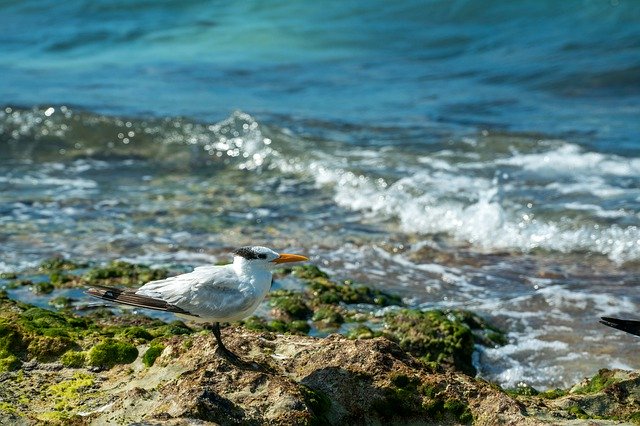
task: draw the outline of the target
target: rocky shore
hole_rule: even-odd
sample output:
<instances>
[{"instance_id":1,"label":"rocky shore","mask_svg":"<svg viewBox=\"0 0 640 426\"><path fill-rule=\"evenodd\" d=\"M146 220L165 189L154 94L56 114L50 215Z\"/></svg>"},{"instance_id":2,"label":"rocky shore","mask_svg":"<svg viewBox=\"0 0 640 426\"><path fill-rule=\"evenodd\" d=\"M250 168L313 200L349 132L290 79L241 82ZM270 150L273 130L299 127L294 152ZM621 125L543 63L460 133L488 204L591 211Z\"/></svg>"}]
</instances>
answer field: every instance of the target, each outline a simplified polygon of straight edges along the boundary
<instances>
[{"instance_id":1,"label":"rocky shore","mask_svg":"<svg viewBox=\"0 0 640 426\"><path fill-rule=\"evenodd\" d=\"M58 289L80 287L95 283L131 285L164 276L169 272L118 262L95 268L57 258L43 263L38 270L2 275L0 297L0 424L170 424L581 424L640 424L640 373L606 369L568 389L540 392L528 386L507 390L475 377L472 355L476 345L492 346L506 343L503 333L470 311L418 311L405 306L398 297L348 281L337 282L313 265L278 271L268 303L269 314L227 326L222 333L227 346L248 361L246 366L234 366L216 354L216 343L210 332L178 321L166 322L130 312L115 313L106 307L83 305L71 299L56 297ZM12 299L10 290L29 287L34 292L51 294L51 310Z\"/></svg>"}]
</instances>

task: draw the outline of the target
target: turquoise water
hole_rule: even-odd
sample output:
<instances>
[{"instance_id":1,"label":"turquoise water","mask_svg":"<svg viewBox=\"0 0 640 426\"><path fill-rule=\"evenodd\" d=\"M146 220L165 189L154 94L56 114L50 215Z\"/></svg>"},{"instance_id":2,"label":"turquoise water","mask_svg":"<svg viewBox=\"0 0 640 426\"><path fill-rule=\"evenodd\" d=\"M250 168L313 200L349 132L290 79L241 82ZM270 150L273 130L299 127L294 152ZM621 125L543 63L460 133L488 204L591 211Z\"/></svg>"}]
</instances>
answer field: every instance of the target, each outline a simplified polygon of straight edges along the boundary
<instances>
[{"instance_id":1,"label":"turquoise water","mask_svg":"<svg viewBox=\"0 0 640 426\"><path fill-rule=\"evenodd\" d=\"M640 369L631 337L598 326L599 315L635 316L639 309L640 211L640 3L632 1L339 1L151 2L142 1L0 2L0 270L21 270L57 253L79 260L126 259L181 269L226 259L232 247L253 243L302 252L334 274L397 292L416 307L470 307L511 331L510 346L477 354L481 374L508 386L524 381L538 387L566 385L607 365Z\"/></svg>"}]
</instances>

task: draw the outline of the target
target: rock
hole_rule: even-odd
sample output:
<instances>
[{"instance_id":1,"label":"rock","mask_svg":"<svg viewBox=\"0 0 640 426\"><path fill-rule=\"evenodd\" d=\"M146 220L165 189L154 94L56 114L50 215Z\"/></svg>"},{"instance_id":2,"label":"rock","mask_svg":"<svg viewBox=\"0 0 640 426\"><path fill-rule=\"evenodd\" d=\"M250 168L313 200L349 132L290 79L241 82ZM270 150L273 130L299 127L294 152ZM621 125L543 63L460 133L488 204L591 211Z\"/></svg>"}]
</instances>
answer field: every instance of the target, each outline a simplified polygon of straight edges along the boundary
<instances>
[{"instance_id":1,"label":"rock","mask_svg":"<svg viewBox=\"0 0 640 426\"><path fill-rule=\"evenodd\" d=\"M497 386L450 368L425 363L402 350L400 346L384 337L356 341L334 333L323 339L297 335L278 335L268 332L254 332L242 327L226 327L222 334L228 347L261 367L260 371L236 367L217 354L215 340L209 332L165 336L161 345L140 340L138 347L139 356L131 364L118 364L109 369L66 368L35 362L31 368L2 373L0 377L0 419L5 413L18 423L37 424L44 422L52 424L281 424L515 424L571 424L584 419L598 419L598 424L609 424L621 420L635 421L640 410L640 373L604 370L567 393L540 393L532 389L510 395ZM145 362L145 354L155 348L153 362Z\"/></svg>"},{"instance_id":2,"label":"rock","mask_svg":"<svg viewBox=\"0 0 640 426\"><path fill-rule=\"evenodd\" d=\"M511 424L515 425L576 424L588 420L594 424L640 423L640 373L606 369L567 390L538 391L528 385L506 392L498 386L474 377L471 355L474 345L494 346L506 343L503 333L469 311L421 311L404 307L397 297L346 281L337 283L316 267L297 267L279 273L302 281L302 291L282 290L271 295L272 319L253 317L221 331L228 347L258 368L232 365L216 353L216 342L210 332L194 330L178 320L169 324L140 315L114 315L105 309L80 317L66 309L54 312L8 299L6 293L0 293L0 424L52 424L56 425L115 424L191 425L230 424ZM133 282L149 271L139 265L118 265L118 272L100 272L94 279ZM310 326L344 332L321 338L309 337ZM362 309L363 303L379 311L376 315ZM64 285L74 285L75 277Z\"/></svg>"}]
</instances>

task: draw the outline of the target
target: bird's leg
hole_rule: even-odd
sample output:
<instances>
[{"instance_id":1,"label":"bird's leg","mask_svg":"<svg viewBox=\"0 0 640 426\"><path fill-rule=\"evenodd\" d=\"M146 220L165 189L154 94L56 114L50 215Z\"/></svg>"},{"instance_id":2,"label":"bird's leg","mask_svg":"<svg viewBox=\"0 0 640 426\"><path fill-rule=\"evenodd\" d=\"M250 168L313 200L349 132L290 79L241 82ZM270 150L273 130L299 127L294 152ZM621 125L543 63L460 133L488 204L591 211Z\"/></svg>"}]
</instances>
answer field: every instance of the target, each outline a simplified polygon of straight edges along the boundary
<instances>
[{"instance_id":1,"label":"bird's leg","mask_svg":"<svg viewBox=\"0 0 640 426\"><path fill-rule=\"evenodd\" d=\"M223 343L221 337L220 326L219 322L216 322L211 325L211 329L217 341L218 345L218 349L223 357L232 363L236 364L241 361L239 357L227 348Z\"/></svg>"},{"instance_id":2,"label":"bird's leg","mask_svg":"<svg viewBox=\"0 0 640 426\"><path fill-rule=\"evenodd\" d=\"M218 345L217 351L229 362L238 368L255 371L269 372L270 368L268 366L264 366L254 362L247 362L243 360L224 345L221 338L220 325L217 321L209 325L207 328L211 329L217 341Z\"/></svg>"}]
</instances>

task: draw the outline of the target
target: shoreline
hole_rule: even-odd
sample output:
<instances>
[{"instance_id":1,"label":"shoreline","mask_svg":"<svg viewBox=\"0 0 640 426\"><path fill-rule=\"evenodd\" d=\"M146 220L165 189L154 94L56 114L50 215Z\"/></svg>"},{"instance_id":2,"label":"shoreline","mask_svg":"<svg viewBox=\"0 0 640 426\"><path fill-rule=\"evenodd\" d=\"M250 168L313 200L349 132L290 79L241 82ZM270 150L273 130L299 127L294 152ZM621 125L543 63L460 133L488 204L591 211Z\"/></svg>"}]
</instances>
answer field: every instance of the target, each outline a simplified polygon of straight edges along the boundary
<instances>
[{"instance_id":1,"label":"shoreline","mask_svg":"<svg viewBox=\"0 0 640 426\"><path fill-rule=\"evenodd\" d=\"M177 321L168 323L141 315L126 313L115 315L106 307L85 310L79 317L72 300L52 298L56 312L9 299L5 290L0 296L0 378L6 389L0 396L0 411L18 425L44 421L53 424L75 424L152 421L162 424L184 424L197 420L226 424L275 422L303 424L342 423L358 418L364 422L429 422L489 424L508 422L522 424L569 423L578 419L639 422L640 404L628 395L640 391L640 374L621 370L606 370L569 388L541 392L527 385L508 390L477 377L472 358L476 346L496 347L506 343L505 333L469 311L418 310L407 308L399 297L348 281L338 282L313 265L276 270L276 281L302 282L300 289L276 289L269 294L270 318L251 317L222 330L226 341L245 357L266 367L264 372L242 371L215 354L214 338L206 332ZM59 288L75 288L95 282L128 285L165 276L168 271L119 262L95 268L61 259L55 259L42 263L39 272L48 276L47 283L21 283L18 274L5 274L1 278L49 294ZM322 330L326 337L307 336L313 330ZM371 315L374 306L384 314Z\"/></svg>"}]
</instances>

